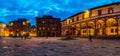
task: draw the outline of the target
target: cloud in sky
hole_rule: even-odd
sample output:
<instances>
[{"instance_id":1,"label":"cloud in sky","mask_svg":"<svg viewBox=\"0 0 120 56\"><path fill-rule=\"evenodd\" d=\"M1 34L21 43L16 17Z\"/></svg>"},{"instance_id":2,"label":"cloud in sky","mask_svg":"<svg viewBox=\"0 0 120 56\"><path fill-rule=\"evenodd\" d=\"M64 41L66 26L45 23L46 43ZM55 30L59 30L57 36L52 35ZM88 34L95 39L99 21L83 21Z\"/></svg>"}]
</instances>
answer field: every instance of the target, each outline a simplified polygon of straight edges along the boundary
<instances>
[{"instance_id":1,"label":"cloud in sky","mask_svg":"<svg viewBox=\"0 0 120 56\"><path fill-rule=\"evenodd\" d=\"M0 22L1 21L7 24L10 22L8 21L17 20L19 18L28 18L26 19L30 20L31 24L34 24L35 26L35 17L38 16L47 15L51 15L55 17L61 18L61 20L63 20L68 17L72 15L81 11L87 10L87 9L102 5L112 3L113 0L0 0L1 3L0 8L0 20L1 18ZM120 0L114 0L114 2L116 2L120 1Z\"/></svg>"}]
</instances>

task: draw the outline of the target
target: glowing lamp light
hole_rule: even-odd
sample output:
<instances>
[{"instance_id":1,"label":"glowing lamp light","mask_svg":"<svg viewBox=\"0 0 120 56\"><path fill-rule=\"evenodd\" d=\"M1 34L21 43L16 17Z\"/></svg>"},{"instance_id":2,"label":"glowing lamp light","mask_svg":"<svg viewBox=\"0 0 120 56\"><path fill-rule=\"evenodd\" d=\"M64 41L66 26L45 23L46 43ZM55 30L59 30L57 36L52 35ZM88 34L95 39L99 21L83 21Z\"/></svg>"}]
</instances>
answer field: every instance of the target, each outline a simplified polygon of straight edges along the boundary
<instances>
[{"instance_id":1,"label":"glowing lamp light","mask_svg":"<svg viewBox=\"0 0 120 56\"><path fill-rule=\"evenodd\" d=\"M23 21L23 25L26 25L25 21L24 23Z\"/></svg>"},{"instance_id":2,"label":"glowing lamp light","mask_svg":"<svg viewBox=\"0 0 120 56\"><path fill-rule=\"evenodd\" d=\"M13 22L12 23L11 21L10 26L13 26Z\"/></svg>"},{"instance_id":3,"label":"glowing lamp light","mask_svg":"<svg viewBox=\"0 0 120 56\"><path fill-rule=\"evenodd\" d=\"M26 34L26 32L22 32L22 35Z\"/></svg>"},{"instance_id":4,"label":"glowing lamp light","mask_svg":"<svg viewBox=\"0 0 120 56\"><path fill-rule=\"evenodd\" d=\"M25 21L28 23L29 23L29 21Z\"/></svg>"},{"instance_id":5,"label":"glowing lamp light","mask_svg":"<svg viewBox=\"0 0 120 56\"><path fill-rule=\"evenodd\" d=\"M11 32L9 33L13 34L15 33Z\"/></svg>"}]
</instances>

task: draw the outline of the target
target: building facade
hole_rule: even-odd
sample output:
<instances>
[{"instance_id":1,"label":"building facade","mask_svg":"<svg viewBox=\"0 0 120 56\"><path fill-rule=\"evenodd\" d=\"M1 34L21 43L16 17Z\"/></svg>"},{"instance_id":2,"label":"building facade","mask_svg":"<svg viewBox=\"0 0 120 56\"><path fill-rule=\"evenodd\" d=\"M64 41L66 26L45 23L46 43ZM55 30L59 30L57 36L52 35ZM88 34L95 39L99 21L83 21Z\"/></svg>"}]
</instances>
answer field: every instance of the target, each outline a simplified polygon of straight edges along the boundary
<instances>
[{"instance_id":1,"label":"building facade","mask_svg":"<svg viewBox=\"0 0 120 56\"><path fill-rule=\"evenodd\" d=\"M54 18L51 16L44 15L43 17L36 17L36 25L37 29L36 27L37 31L37 36L40 37L51 37L60 36L61 32L61 26L60 19L58 18Z\"/></svg>"},{"instance_id":2,"label":"building facade","mask_svg":"<svg viewBox=\"0 0 120 56\"><path fill-rule=\"evenodd\" d=\"M21 18L23 19L19 19L16 21L10 21L9 24L9 33L10 31L9 35L12 36L18 37L21 36L29 35L29 30L30 24L28 20Z\"/></svg>"},{"instance_id":3,"label":"building facade","mask_svg":"<svg viewBox=\"0 0 120 56\"><path fill-rule=\"evenodd\" d=\"M35 25L32 25L30 28L30 29L29 33L30 37L36 37L37 36L36 32L36 28Z\"/></svg>"},{"instance_id":4,"label":"building facade","mask_svg":"<svg viewBox=\"0 0 120 56\"><path fill-rule=\"evenodd\" d=\"M9 35L6 34L8 34L8 30L6 29L8 29L6 24L5 24L1 22L0 23L0 37L4 37Z\"/></svg>"},{"instance_id":5,"label":"building facade","mask_svg":"<svg viewBox=\"0 0 120 56\"><path fill-rule=\"evenodd\" d=\"M87 36L91 35L96 36L119 36L120 34L120 2L116 2L118 3L114 3L101 6L90 9L87 10L76 14L70 17L69 17L61 22L62 26L62 36L66 36L64 35L68 32L73 35L78 36Z\"/></svg>"},{"instance_id":6,"label":"building facade","mask_svg":"<svg viewBox=\"0 0 120 56\"><path fill-rule=\"evenodd\" d=\"M5 37L9 37L9 25L5 25L4 32L5 34L4 35Z\"/></svg>"}]
</instances>

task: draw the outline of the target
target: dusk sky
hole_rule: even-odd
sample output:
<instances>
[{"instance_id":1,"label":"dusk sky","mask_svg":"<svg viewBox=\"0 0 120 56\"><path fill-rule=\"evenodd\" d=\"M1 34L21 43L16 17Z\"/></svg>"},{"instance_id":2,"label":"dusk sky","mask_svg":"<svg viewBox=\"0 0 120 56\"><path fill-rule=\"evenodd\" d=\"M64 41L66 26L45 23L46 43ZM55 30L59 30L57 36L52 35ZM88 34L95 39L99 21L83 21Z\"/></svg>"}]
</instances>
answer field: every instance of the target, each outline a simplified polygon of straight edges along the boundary
<instances>
[{"instance_id":1,"label":"dusk sky","mask_svg":"<svg viewBox=\"0 0 120 56\"><path fill-rule=\"evenodd\" d=\"M54 17L61 18L61 20L63 20L70 16L71 16L77 13L91 8L102 5L108 4L114 2L112 1L116 2L120 2L120 0L0 0L1 5L0 6L0 22L2 22L8 24L10 20L11 21L16 20L19 18L26 18L30 21L31 25L35 25L35 18L36 16L40 16L41 17L43 15L52 15Z\"/></svg>"}]
</instances>

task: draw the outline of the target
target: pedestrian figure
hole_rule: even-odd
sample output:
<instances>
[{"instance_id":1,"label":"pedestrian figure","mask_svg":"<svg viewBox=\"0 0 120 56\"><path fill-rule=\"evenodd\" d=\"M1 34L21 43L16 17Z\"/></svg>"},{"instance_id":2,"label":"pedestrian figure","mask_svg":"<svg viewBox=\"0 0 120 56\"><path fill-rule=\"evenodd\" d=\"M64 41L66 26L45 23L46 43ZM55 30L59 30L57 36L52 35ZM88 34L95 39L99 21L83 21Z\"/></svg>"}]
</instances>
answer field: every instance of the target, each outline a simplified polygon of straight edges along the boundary
<instances>
[{"instance_id":1,"label":"pedestrian figure","mask_svg":"<svg viewBox=\"0 0 120 56\"><path fill-rule=\"evenodd\" d=\"M92 37L94 36L90 35L89 37L89 41L92 42Z\"/></svg>"}]
</instances>

